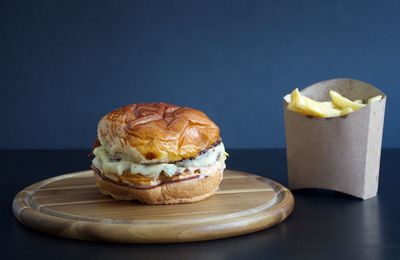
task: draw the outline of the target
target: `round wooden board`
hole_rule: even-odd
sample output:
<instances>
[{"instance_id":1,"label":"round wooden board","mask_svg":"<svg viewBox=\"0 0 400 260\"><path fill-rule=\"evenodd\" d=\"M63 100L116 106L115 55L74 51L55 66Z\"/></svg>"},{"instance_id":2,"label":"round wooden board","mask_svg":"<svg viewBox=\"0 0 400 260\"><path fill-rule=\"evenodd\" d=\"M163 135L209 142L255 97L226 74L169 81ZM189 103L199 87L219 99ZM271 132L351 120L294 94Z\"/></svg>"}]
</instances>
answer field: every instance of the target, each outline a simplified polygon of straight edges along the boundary
<instances>
[{"instance_id":1,"label":"round wooden board","mask_svg":"<svg viewBox=\"0 0 400 260\"><path fill-rule=\"evenodd\" d=\"M13 212L20 222L34 229L47 233L59 236L83 240L103 241L125 243L169 243L208 240L236 236L261 230L282 222L291 212L294 206L294 200L290 191L281 185L271 180L259 176L237 171L226 170L219 191L213 196L203 201L189 204L169 205L144 205L134 201L117 201L100 193L95 185L92 171L86 171L62 175L44 180L28 187L18 193L13 202Z\"/></svg>"}]
</instances>

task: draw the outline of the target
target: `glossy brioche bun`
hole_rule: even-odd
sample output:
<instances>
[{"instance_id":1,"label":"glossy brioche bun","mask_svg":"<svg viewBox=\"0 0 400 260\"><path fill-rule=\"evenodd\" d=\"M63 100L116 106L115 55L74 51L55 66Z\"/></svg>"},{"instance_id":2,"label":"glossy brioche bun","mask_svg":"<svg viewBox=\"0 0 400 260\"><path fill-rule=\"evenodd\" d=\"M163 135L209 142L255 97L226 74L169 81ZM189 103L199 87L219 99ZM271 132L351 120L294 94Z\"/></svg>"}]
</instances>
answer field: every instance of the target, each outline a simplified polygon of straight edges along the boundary
<instances>
[{"instance_id":1,"label":"glossy brioche bun","mask_svg":"<svg viewBox=\"0 0 400 260\"><path fill-rule=\"evenodd\" d=\"M212 174L203 178L196 178L175 182L166 183L149 189L139 189L121 185L104 179L99 175L95 173L96 183L101 192L105 195L109 195L118 200L137 200L146 204L172 204L189 203L203 200L213 195L218 188L223 176L223 171L217 171Z\"/></svg>"},{"instance_id":2,"label":"glossy brioche bun","mask_svg":"<svg viewBox=\"0 0 400 260\"><path fill-rule=\"evenodd\" d=\"M102 118L98 125L98 138L101 144L112 154L119 153L137 163L151 163L172 162L194 157L220 139L220 131L217 125L206 116L203 112L191 108L183 107L162 103L147 103L143 104L134 104L122 107L113 111Z\"/></svg>"}]
</instances>

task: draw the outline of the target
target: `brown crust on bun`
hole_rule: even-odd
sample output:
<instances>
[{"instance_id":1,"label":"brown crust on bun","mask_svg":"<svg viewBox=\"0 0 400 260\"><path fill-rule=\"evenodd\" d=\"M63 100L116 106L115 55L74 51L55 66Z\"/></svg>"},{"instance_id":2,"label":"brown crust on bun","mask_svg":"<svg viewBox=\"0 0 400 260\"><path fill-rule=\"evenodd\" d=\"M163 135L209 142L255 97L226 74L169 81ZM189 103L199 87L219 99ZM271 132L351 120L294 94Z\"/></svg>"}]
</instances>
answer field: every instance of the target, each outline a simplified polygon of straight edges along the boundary
<instances>
[{"instance_id":1,"label":"brown crust on bun","mask_svg":"<svg viewBox=\"0 0 400 260\"><path fill-rule=\"evenodd\" d=\"M172 204L189 203L203 200L213 195L217 191L223 176L223 171L218 171L203 178L197 178L163 184L149 189L137 189L121 185L108 181L95 173L96 184L100 190L105 195L109 195L118 200L137 200L146 204Z\"/></svg>"},{"instance_id":2,"label":"brown crust on bun","mask_svg":"<svg viewBox=\"0 0 400 260\"><path fill-rule=\"evenodd\" d=\"M99 123L98 128L98 137L102 145L111 153L120 153L129 156L131 160L137 163L149 163L172 162L194 157L220 140L220 131L217 125L202 112L195 109L162 103L146 103L144 104L134 104L122 107L113 111L102 118Z\"/></svg>"}]
</instances>

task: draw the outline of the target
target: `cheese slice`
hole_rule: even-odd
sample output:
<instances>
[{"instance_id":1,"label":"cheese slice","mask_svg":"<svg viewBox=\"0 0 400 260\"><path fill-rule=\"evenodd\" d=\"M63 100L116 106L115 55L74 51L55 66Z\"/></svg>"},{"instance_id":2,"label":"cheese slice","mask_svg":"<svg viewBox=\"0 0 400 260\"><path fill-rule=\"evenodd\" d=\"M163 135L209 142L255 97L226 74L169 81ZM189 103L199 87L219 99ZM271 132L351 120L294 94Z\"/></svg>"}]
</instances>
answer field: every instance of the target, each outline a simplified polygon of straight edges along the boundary
<instances>
[{"instance_id":1,"label":"cheese slice","mask_svg":"<svg viewBox=\"0 0 400 260\"><path fill-rule=\"evenodd\" d=\"M218 145L210 149L205 153L195 158L181 161L174 163L146 164L139 164L123 159L118 161L112 160L110 155L106 149L102 146L96 147L93 152L95 156L92 162L95 167L101 170L102 173L117 173L121 175L128 170L132 174L140 174L149 178L155 178L159 176L161 172L170 177L174 175L183 173L188 167L205 167L213 165L218 161L224 162L226 158L225 149L222 142Z\"/></svg>"}]
</instances>

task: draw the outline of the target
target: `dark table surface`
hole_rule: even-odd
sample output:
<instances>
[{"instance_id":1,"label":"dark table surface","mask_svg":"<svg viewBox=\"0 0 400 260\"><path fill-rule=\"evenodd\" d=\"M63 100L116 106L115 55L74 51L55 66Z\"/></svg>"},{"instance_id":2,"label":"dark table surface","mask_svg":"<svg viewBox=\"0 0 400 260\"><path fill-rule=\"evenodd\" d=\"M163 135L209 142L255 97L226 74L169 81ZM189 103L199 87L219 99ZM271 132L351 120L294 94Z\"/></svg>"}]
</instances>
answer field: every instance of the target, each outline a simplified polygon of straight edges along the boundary
<instances>
[{"instance_id":1,"label":"dark table surface","mask_svg":"<svg viewBox=\"0 0 400 260\"><path fill-rule=\"evenodd\" d=\"M23 258L28 259L69 259L73 258L100 259L206 259L247 259L251 258L286 259L330 259L400 259L400 198L395 191L399 189L399 173L400 150L384 150L382 154L379 191L377 197L365 201L334 192L318 190L303 190L293 192L295 197L295 208L292 214L281 224L266 230L238 237L204 242L161 245L135 245L113 244L79 241L45 235L25 227L14 218L11 208L12 199L18 191L35 182L55 175L87 169L89 164L85 150L1 150L0 155L2 168L1 227L1 259ZM285 150L229 150L228 168L250 172L267 177L287 185Z\"/></svg>"}]
</instances>

